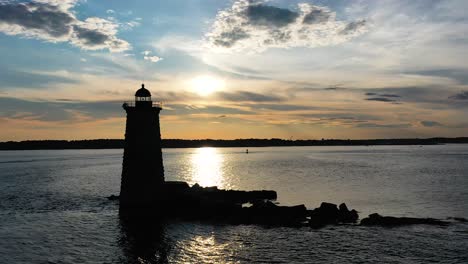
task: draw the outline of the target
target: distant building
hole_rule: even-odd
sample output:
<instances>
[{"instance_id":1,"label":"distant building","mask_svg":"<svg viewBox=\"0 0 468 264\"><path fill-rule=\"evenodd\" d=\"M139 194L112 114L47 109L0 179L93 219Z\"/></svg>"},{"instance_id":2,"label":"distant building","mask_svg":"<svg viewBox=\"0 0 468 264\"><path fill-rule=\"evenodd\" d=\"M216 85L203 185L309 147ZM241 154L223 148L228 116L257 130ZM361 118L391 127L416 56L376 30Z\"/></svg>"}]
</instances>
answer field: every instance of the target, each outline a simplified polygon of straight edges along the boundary
<instances>
[{"instance_id":1,"label":"distant building","mask_svg":"<svg viewBox=\"0 0 468 264\"><path fill-rule=\"evenodd\" d=\"M164 172L161 146L161 140L159 114L162 109L161 103L152 101L150 91L145 88L143 83L142 87L135 92L135 102L126 102L122 105L127 114L125 137L124 154L122 172L120 198L120 207L146 207L151 205L156 200L164 182Z\"/></svg>"}]
</instances>

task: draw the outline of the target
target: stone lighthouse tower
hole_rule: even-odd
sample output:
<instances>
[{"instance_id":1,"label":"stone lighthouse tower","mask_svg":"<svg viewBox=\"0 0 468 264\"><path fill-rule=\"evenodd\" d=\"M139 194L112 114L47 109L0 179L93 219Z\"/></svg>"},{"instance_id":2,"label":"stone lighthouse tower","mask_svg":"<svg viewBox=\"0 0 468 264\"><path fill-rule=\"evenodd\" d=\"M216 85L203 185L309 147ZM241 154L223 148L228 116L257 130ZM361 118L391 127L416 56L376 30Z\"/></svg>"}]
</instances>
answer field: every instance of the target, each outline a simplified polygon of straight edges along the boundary
<instances>
[{"instance_id":1,"label":"stone lighthouse tower","mask_svg":"<svg viewBox=\"0 0 468 264\"><path fill-rule=\"evenodd\" d=\"M159 114L162 108L160 103L153 102L151 99L151 93L143 86L135 92L135 102L126 102L122 105L127 114L123 163L121 183L120 200L120 207L130 208L149 207L158 199L164 183L164 172L161 145L161 139L159 118Z\"/></svg>"}]
</instances>

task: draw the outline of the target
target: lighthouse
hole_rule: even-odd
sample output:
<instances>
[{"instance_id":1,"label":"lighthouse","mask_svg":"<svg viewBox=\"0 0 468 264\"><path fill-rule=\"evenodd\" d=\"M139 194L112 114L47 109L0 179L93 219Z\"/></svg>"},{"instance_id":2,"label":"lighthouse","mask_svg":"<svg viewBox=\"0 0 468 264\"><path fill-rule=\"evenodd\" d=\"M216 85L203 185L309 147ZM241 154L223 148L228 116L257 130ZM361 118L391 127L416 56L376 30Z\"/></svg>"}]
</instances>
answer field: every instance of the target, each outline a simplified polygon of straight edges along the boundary
<instances>
[{"instance_id":1,"label":"lighthouse","mask_svg":"<svg viewBox=\"0 0 468 264\"><path fill-rule=\"evenodd\" d=\"M126 123L124 151L121 182L120 199L120 208L132 208L149 207L155 205L159 199L164 183L164 174L159 116L162 106L160 102L153 102L151 98L151 93L143 85L135 92L135 100L131 102L125 102L123 106L127 116Z\"/></svg>"}]
</instances>

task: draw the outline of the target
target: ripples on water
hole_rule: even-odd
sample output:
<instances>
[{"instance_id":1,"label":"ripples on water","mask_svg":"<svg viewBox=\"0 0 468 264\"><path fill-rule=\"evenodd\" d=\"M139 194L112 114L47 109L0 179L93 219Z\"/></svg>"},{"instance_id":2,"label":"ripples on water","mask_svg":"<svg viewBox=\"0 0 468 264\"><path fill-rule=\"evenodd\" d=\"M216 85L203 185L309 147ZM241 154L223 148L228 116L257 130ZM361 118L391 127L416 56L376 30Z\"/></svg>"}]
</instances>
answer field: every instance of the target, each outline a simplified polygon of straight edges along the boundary
<instances>
[{"instance_id":1,"label":"ripples on water","mask_svg":"<svg viewBox=\"0 0 468 264\"><path fill-rule=\"evenodd\" d=\"M386 262L391 263L468 263L468 224L459 223L444 227L417 226L396 228L379 228L339 226L315 230L307 228L270 228L244 225L236 226L181 222L161 223L148 218L136 223L118 217L118 205L104 198L119 192L122 150L64 150L60 151L0 151L0 255L2 263L165 263L238 263L266 262L271 263L364 263ZM251 148L245 155L245 149L235 148L218 149L214 148L164 150L165 171L167 180L183 180L192 184L197 182L204 186L216 185L231 189L273 189L278 191L279 200L283 205L304 203L310 208L318 206L321 201L346 202L350 207L358 209L363 217L372 211L384 214L444 218L450 216L468 217L468 146L458 145L442 146L332 147Z\"/></svg>"}]
</instances>

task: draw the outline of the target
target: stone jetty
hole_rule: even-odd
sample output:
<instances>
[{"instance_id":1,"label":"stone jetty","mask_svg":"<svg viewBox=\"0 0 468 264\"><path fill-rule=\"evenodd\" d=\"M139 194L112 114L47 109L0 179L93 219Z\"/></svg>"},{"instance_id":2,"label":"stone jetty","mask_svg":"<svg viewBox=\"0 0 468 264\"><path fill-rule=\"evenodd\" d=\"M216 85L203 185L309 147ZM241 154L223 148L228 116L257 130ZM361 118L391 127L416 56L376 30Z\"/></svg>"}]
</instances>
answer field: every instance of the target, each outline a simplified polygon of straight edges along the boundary
<instances>
[{"instance_id":1,"label":"stone jetty","mask_svg":"<svg viewBox=\"0 0 468 264\"><path fill-rule=\"evenodd\" d=\"M211 187L202 187L197 184L190 186L185 182L173 182L169 181L164 183L164 187L159 191L162 195L152 204L156 205L152 207L120 209L120 213L127 216L140 215L143 210L148 215L164 220L174 219L192 221L202 221L212 223L237 224L252 224L272 226L280 226L297 227L306 226L317 229L330 225L343 225L341 224L368 226L380 226L389 227L418 224L435 225L439 226L448 224L448 222L436 219L426 218L395 217L372 214L359 222L359 213L354 209L349 209L345 203L338 205L322 201L320 207L310 210L304 204L293 206L282 206L276 203L277 193L271 190L248 191L228 190L219 189L215 186ZM109 200L118 200L120 196L110 196Z\"/></svg>"}]
</instances>

